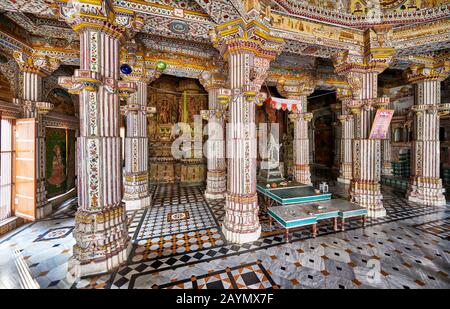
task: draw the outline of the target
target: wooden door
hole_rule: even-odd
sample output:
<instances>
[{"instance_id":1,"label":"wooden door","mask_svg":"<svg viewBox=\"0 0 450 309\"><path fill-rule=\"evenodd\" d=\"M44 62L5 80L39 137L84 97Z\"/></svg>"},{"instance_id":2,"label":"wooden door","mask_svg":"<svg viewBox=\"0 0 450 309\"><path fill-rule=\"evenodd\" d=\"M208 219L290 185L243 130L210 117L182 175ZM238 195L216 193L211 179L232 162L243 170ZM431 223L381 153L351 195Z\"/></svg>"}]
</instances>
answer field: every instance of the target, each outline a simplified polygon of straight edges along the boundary
<instances>
[{"instance_id":1,"label":"wooden door","mask_svg":"<svg viewBox=\"0 0 450 309\"><path fill-rule=\"evenodd\" d=\"M15 216L30 220L34 220L36 216L36 142L37 124L35 119L31 118L27 119L17 119L15 129L15 148L16 152L15 161L15 196L14 200L15 208Z\"/></svg>"}]
</instances>

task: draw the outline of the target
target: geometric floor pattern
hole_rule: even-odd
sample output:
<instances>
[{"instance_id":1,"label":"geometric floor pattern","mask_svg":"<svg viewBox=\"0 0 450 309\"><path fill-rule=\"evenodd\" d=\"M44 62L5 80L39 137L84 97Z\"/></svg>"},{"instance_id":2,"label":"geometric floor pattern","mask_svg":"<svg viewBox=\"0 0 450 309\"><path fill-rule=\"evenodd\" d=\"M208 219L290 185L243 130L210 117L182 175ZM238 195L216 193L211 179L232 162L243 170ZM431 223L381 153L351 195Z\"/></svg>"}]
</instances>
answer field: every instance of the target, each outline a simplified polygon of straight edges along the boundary
<instances>
[{"instance_id":1,"label":"geometric floor pattern","mask_svg":"<svg viewBox=\"0 0 450 309\"><path fill-rule=\"evenodd\" d=\"M408 202L401 191L382 185L383 203L388 215L380 219L369 219L363 229L359 220L347 222L346 232L334 232L331 224L326 222L318 227L318 237L313 239L309 229L299 229L290 233L290 242L286 243L281 229L267 224L267 217L261 214L262 237L254 242L241 245L226 243L219 227L224 213L224 200L204 201L202 187L181 187L177 185L152 185L153 205L148 209L128 212L129 234L132 238L132 249L127 263L112 273L79 280L74 282L66 278L68 261L71 255L74 241L71 231L74 225L73 208L45 219L28 224L0 238L0 287L19 287L24 285L18 278L27 277L16 268L18 261L24 265L20 271L26 271L31 280L42 288L106 288L117 289L140 288L196 288L203 289L226 288L332 288L336 289L371 288L450 288L450 272L449 213L446 207L427 207ZM334 198L347 197L348 186L329 186ZM9 281L2 278L14 278Z\"/></svg>"}]
</instances>

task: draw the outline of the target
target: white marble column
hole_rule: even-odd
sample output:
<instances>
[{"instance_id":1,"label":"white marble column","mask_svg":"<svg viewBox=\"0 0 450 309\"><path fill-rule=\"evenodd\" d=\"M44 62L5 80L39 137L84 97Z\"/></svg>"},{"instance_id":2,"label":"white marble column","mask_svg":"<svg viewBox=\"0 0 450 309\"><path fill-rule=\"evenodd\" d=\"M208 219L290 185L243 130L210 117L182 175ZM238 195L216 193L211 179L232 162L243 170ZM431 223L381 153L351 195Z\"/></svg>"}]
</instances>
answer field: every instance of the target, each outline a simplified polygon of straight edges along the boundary
<instances>
[{"instance_id":1,"label":"white marble column","mask_svg":"<svg viewBox=\"0 0 450 309\"><path fill-rule=\"evenodd\" d=\"M340 163L339 176L337 180L341 183L350 184L352 177L352 167L353 163L352 152L352 142L354 135L354 130L353 115L349 111L347 107L348 103L352 98L350 90L344 89L337 89L337 98L341 101L342 109L341 115L338 117L341 122L341 140Z\"/></svg>"},{"instance_id":2,"label":"white marble column","mask_svg":"<svg viewBox=\"0 0 450 309\"><path fill-rule=\"evenodd\" d=\"M23 83L23 97L19 99L14 100L16 104L22 107L24 118L35 118L37 122L36 149L36 215L36 219L41 219L46 217L52 213L52 204L48 201L45 180L46 153L45 134L45 127L43 123L43 115L53 109L53 104L42 101L42 78L49 75L58 68L59 64L57 60L49 58L45 56L30 56L23 52L15 51L14 56L22 73Z\"/></svg>"},{"instance_id":3,"label":"white marble column","mask_svg":"<svg viewBox=\"0 0 450 309\"><path fill-rule=\"evenodd\" d=\"M202 111L202 117L208 121L208 139L206 143L207 171L207 185L205 195L206 199L224 199L227 191L225 148L225 129L226 107L224 103L228 103L228 97L224 102L224 98L221 99L220 96L226 84L226 78L220 73L220 69L214 69L205 73L200 77L200 81L204 87L208 92L208 110Z\"/></svg>"},{"instance_id":4,"label":"white marble column","mask_svg":"<svg viewBox=\"0 0 450 309\"><path fill-rule=\"evenodd\" d=\"M352 145L353 156L352 178L350 185L350 200L355 203L367 208L369 217L382 217L386 215L386 211L383 206L380 182L381 178L381 166L382 162L381 151L381 140L369 138L371 129L377 109L386 107L389 103L389 98L378 98L378 75L388 68L395 51L391 46L392 27L380 25L365 30L363 36L366 44L362 53L345 52L335 55L333 59L336 72L346 78L352 92L352 100L347 101L347 109L353 114L354 128L354 133Z\"/></svg>"},{"instance_id":5,"label":"white marble column","mask_svg":"<svg viewBox=\"0 0 450 309\"><path fill-rule=\"evenodd\" d=\"M312 118L312 113L307 113L307 96L303 95L300 99L301 105L301 110L297 112L290 115L290 119L294 121L294 138L293 143L294 171L294 178L297 182L310 185L311 183L311 177L309 159L310 155L309 151L310 147L310 143L308 133L308 125Z\"/></svg>"},{"instance_id":6,"label":"white marble column","mask_svg":"<svg viewBox=\"0 0 450 309\"><path fill-rule=\"evenodd\" d=\"M255 121L255 106L260 88L266 77L271 62L281 50L282 40L271 36L266 27L261 27L258 23L248 22L239 19L233 22L217 26L212 34L213 43L228 62L230 87L232 91L232 98L229 104L227 135L228 176L225 212L225 216L222 229L226 239L231 242L244 243L257 240L260 236L261 228L258 217L259 208L257 203L256 182L256 158L257 147ZM253 37L252 41L246 38Z\"/></svg>"},{"instance_id":7,"label":"white marble column","mask_svg":"<svg viewBox=\"0 0 450 309\"><path fill-rule=\"evenodd\" d=\"M120 25L116 23L115 12L111 11L112 5L110 1L97 4L80 0L61 11L64 18L80 34L80 66L71 77L59 77L59 84L73 93L78 93L80 102L80 136L77 141L78 181L78 208L75 219L73 255L69 262L69 276L82 277L109 272L126 261L130 247L125 211L122 201L122 180L119 96L126 97L137 89L134 83L119 80L119 48L125 31L123 18ZM132 15L123 17L132 19Z\"/></svg>"},{"instance_id":8,"label":"white marble column","mask_svg":"<svg viewBox=\"0 0 450 309\"><path fill-rule=\"evenodd\" d=\"M128 43L121 50L121 55L122 63L128 63L132 70L129 74L121 74L124 81L133 82L136 86L136 92L132 94L127 100L127 104L122 107L122 112L126 118L126 128L124 144L125 164L123 179L124 191L123 200L127 211L141 209L150 206L152 197L149 191L149 144L147 122L147 118L153 111L147 105L147 88L149 83L159 78L163 71L157 66L153 68L147 67L145 59L146 50L142 45L138 44Z\"/></svg>"},{"instance_id":9,"label":"white marble column","mask_svg":"<svg viewBox=\"0 0 450 309\"><path fill-rule=\"evenodd\" d=\"M306 74L296 79L283 78L277 82L277 89L281 95L289 99L298 100L298 105L297 110L293 111L289 116L289 118L294 124L293 155L293 170L294 180L300 183L311 185L310 160L310 145L308 125L312 118L312 114L307 112L307 98L314 90L314 77L310 74Z\"/></svg>"},{"instance_id":10,"label":"white marble column","mask_svg":"<svg viewBox=\"0 0 450 309\"><path fill-rule=\"evenodd\" d=\"M411 110L415 113L414 122L414 136L412 146L411 161L411 176L407 196L410 201L426 205L435 206L442 206L446 204L442 182L440 175L440 152L439 129L439 117L443 114L447 114L450 108L449 104L441 104L441 91L440 84L448 75L450 71L450 62L440 58L436 59L427 59L428 63L420 65L412 65L409 77L410 82L415 84L416 97L416 101ZM432 66L433 70L428 69Z\"/></svg>"},{"instance_id":11,"label":"white marble column","mask_svg":"<svg viewBox=\"0 0 450 309\"><path fill-rule=\"evenodd\" d=\"M392 165L391 160L392 156L391 139L391 126L389 126L388 132L386 137L387 138L382 140L381 148L382 150L382 167L381 174L384 176L392 176ZM387 109L393 109L393 105L390 101L388 105L387 104Z\"/></svg>"},{"instance_id":12,"label":"white marble column","mask_svg":"<svg viewBox=\"0 0 450 309\"><path fill-rule=\"evenodd\" d=\"M130 96L127 100L127 104L123 109L126 119L126 128L124 146L125 159L124 178L124 192L123 199L127 211L141 209L151 205L151 195L149 191L149 176L148 172L149 168L148 155L147 117L147 82L135 80L137 91Z\"/></svg>"}]
</instances>

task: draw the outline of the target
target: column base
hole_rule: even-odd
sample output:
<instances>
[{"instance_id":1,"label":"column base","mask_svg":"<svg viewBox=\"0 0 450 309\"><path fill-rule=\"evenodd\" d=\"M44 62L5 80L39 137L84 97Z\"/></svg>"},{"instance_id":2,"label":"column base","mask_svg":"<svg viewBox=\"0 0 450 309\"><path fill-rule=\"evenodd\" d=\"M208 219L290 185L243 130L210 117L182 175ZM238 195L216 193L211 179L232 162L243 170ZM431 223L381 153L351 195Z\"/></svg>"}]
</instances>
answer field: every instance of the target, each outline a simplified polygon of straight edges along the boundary
<instances>
[{"instance_id":1,"label":"column base","mask_svg":"<svg viewBox=\"0 0 450 309\"><path fill-rule=\"evenodd\" d=\"M43 219L49 216L53 211L52 204L51 202L47 202L45 205L36 207L36 219Z\"/></svg>"},{"instance_id":2,"label":"column base","mask_svg":"<svg viewBox=\"0 0 450 309\"><path fill-rule=\"evenodd\" d=\"M298 164L294 166L294 178L296 182L301 183L306 185L310 185L312 184L311 179L310 167L309 164L304 165L300 165Z\"/></svg>"},{"instance_id":3,"label":"column base","mask_svg":"<svg viewBox=\"0 0 450 309\"><path fill-rule=\"evenodd\" d=\"M226 240L233 243L242 244L252 242L258 240L261 234L261 226L258 227L257 230L251 233L239 233L231 231L228 230L225 226L226 225L222 225L222 231L224 235Z\"/></svg>"},{"instance_id":4,"label":"column base","mask_svg":"<svg viewBox=\"0 0 450 309\"><path fill-rule=\"evenodd\" d=\"M123 202L125 205L125 209L126 211L139 210L147 207L151 205L152 197L151 195L139 199L133 200L123 200Z\"/></svg>"},{"instance_id":5,"label":"column base","mask_svg":"<svg viewBox=\"0 0 450 309\"><path fill-rule=\"evenodd\" d=\"M110 272L118 267L127 261L128 256L131 250L131 242L128 242L128 245L121 251L116 254L105 259L99 262L93 262L84 264L77 260L73 257L71 257L68 263L68 272L66 277L70 282L90 276L104 274Z\"/></svg>"},{"instance_id":6,"label":"column base","mask_svg":"<svg viewBox=\"0 0 450 309\"><path fill-rule=\"evenodd\" d=\"M223 193L217 192L211 192L205 191L205 193L204 195L206 199L215 200L220 199L224 199L226 195L226 191L222 192Z\"/></svg>"},{"instance_id":7,"label":"column base","mask_svg":"<svg viewBox=\"0 0 450 309\"><path fill-rule=\"evenodd\" d=\"M444 194L445 190L442 186L442 181L438 178L421 178L413 178L410 182L407 194L407 197L409 201L424 205L433 206L446 206L446 200Z\"/></svg>"},{"instance_id":8,"label":"column base","mask_svg":"<svg viewBox=\"0 0 450 309\"><path fill-rule=\"evenodd\" d=\"M350 197L350 201L368 210L368 216L372 218L378 218L386 216L386 211L383 206L382 199L382 195L380 189L380 184L377 182L361 181L357 181L351 180Z\"/></svg>"}]
</instances>

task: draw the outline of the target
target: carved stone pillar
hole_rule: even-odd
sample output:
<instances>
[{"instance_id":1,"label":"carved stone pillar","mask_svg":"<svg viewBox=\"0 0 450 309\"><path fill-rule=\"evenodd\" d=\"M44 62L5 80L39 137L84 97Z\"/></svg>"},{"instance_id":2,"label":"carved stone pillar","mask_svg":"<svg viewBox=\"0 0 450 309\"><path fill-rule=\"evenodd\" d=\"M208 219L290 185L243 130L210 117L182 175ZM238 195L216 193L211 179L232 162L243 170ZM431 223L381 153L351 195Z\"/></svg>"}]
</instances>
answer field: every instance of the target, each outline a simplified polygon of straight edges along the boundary
<instances>
[{"instance_id":1,"label":"carved stone pillar","mask_svg":"<svg viewBox=\"0 0 450 309\"><path fill-rule=\"evenodd\" d=\"M391 28L384 26L380 26L365 31L364 36L367 43L365 53L361 55L352 55L347 52L338 55L334 58L336 73L345 76L352 89L353 99L347 103L347 108L354 114L354 137L352 146L353 152L353 174L350 186L350 200L368 209L369 217L383 217L386 213L382 203L382 196L380 188L381 172L381 140L369 139L370 132L377 109L386 106L389 102L389 98L377 98L377 76L388 67L395 49L388 47Z\"/></svg>"},{"instance_id":2,"label":"carved stone pillar","mask_svg":"<svg viewBox=\"0 0 450 309\"><path fill-rule=\"evenodd\" d=\"M127 14L119 17L113 10L111 1L78 0L71 2L67 8L62 8L61 13L68 23L80 36L80 68L76 70L72 77L59 77L59 84L73 93L78 93L80 102L80 136L77 141L78 181L78 208L75 219L73 256L69 262L69 276L82 277L111 271L127 260L130 245L124 206L122 202L122 180L119 96L127 97L136 90L136 86L130 82L119 80L119 53L120 41L126 31L125 24L130 27L140 20L133 20L133 15Z\"/></svg>"},{"instance_id":3,"label":"carved stone pillar","mask_svg":"<svg viewBox=\"0 0 450 309\"><path fill-rule=\"evenodd\" d=\"M314 82L313 78L310 74L306 74L295 80L285 80L287 79L278 80L277 88L281 95L282 95L289 99L299 100L300 104L298 109L288 116L294 123L293 157L294 164L293 171L295 181L305 184L311 184L311 177L309 161L310 156L309 151L310 147L310 143L308 135L308 124L312 118L312 114L307 112L307 98L314 90Z\"/></svg>"},{"instance_id":4,"label":"carved stone pillar","mask_svg":"<svg viewBox=\"0 0 450 309\"><path fill-rule=\"evenodd\" d=\"M226 211L223 226L223 233L228 241L239 243L250 242L259 239L261 228L258 217L258 209L256 186L256 154L257 148L255 118L255 104L258 99L260 88L266 77L271 62L280 51L283 41L270 35L268 29L259 22L251 21L247 23L240 18L232 22L217 26L212 33L213 44L228 62L230 86L232 90L232 99L229 105L229 124L227 130L227 147L228 169L227 190L225 210Z\"/></svg>"},{"instance_id":5,"label":"carved stone pillar","mask_svg":"<svg viewBox=\"0 0 450 309\"><path fill-rule=\"evenodd\" d=\"M381 174L385 176L391 176L392 174L392 166L391 159L392 155L391 140L391 126L389 126L388 132L385 139L382 140L381 148L382 154L382 167ZM393 109L393 105L390 101L387 107L389 109Z\"/></svg>"},{"instance_id":6,"label":"carved stone pillar","mask_svg":"<svg viewBox=\"0 0 450 309\"><path fill-rule=\"evenodd\" d=\"M208 139L206 143L207 169L207 185L205 195L206 199L220 199L225 198L226 190L226 171L225 148L225 125L226 107L224 103L229 103L219 98L225 85L226 78L220 74L220 69L213 69L212 71L206 72L200 77L200 81L204 87L208 92L208 110L202 112L203 118L208 121Z\"/></svg>"},{"instance_id":7,"label":"carved stone pillar","mask_svg":"<svg viewBox=\"0 0 450 309\"><path fill-rule=\"evenodd\" d=\"M440 177L440 152L439 129L439 119L440 115L447 114L450 108L450 104L441 104L441 94L440 83L447 77L450 72L450 62L448 58L438 57L434 59L422 57L420 57L421 64L411 66L411 71L408 77L410 82L415 84L416 97L416 101L412 109L415 113L414 122L414 136L412 148L411 176L407 196L410 201L416 202L421 204L437 206L445 205L446 201L443 192L442 181Z\"/></svg>"},{"instance_id":8,"label":"carved stone pillar","mask_svg":"<svg viewBox=\"0 0 450 309\"><path fill-rule=\"evenodd\" d=\"M23 52L15 51L14 57L18 64L23 76L23 97L19 99L15 99L14 103L23 107L23 117L28 118L35 118L37 122L37 129L36 152L37 156L36 161L36 218L41 219L52 213L52 204L48 202L45 181L46 152L45 135L45 127L43 123L43 115L53 109L53 104L42 101L42 78L50 74L58 68L59 64L57 60L44 56L30 56Z\"/></svg>"},{"instance_id":9,"label":"carved stone pillar","mask_svg":"<svg viewBox=\"0 0 450 309\"><path fill-rule=\"evenodd\" d=\"M122 74L122 79L136 84L136 92L131 95L127 100L127 104L122 107L122 112L126 117L126 131L124 147L125 159L125 166L123 179L124 191L123 200L125 204L126 210L133 210L145 208L150 205L152 196L149 191L149 165L148 154L149 150L148 143L147 117L152 110L147 107L147 87L150 82L158 78L163 71L157 68L152 69L146 67L145 60L145 50L142 46L138 46L134 44L128 44L122 51L121 56L124 62L130 64L132 71L129 75Z\"/></svg>"},{"instance_id":10,"label":"carved stone pillar","mask_svg":"<svg viewBox=\"0 0 450 309\"><path fill-rule=\"evenodd\" d=\"M341 141L342 125L339 118L340 117L342 113L342 109L340 101L330 105L333 116L332 129L334 142L333 145L333 168L339 168L340 166L340 161Z\"/></svg>"},{"instance_id":11,"label":"carved stone pillar","mask_svg":"<svg viewBox=\"0 0 450 309\"><path fill-rule=\"evenodd\" d=\"M339 117L341 124L341 143L339 173L338 182L350 184L352 177L352 166L353 162L352 155L352 142L354 135L354 130L353 115L348 111L347 104L351 101L352 97L351 91L349 89L337 88L337 98L341 101L342 109L341 115Z\"/></svg>"}]
</instances>

